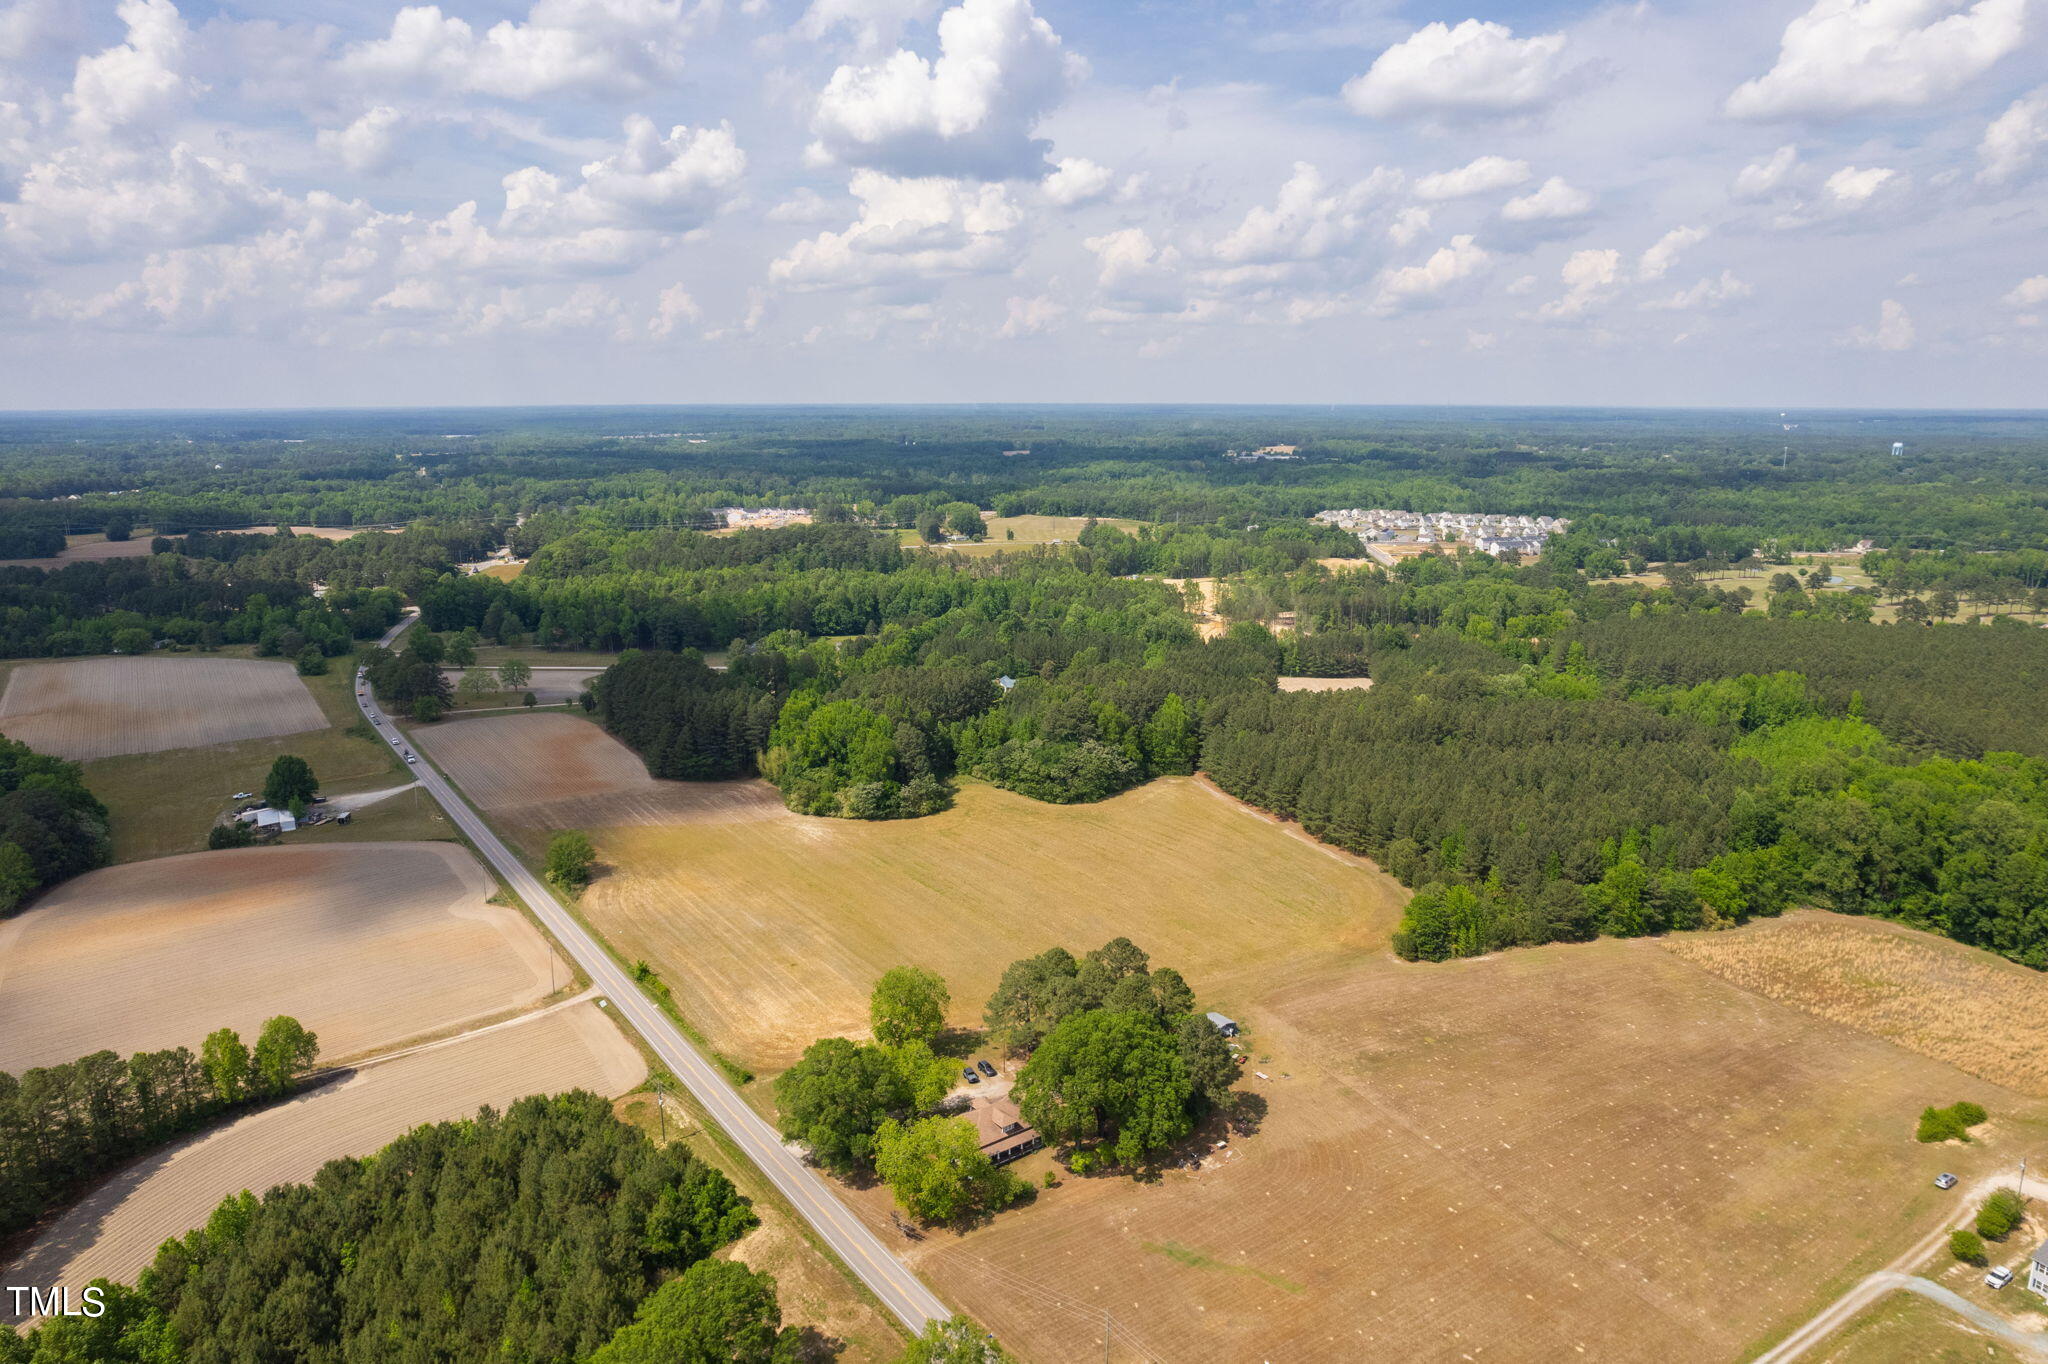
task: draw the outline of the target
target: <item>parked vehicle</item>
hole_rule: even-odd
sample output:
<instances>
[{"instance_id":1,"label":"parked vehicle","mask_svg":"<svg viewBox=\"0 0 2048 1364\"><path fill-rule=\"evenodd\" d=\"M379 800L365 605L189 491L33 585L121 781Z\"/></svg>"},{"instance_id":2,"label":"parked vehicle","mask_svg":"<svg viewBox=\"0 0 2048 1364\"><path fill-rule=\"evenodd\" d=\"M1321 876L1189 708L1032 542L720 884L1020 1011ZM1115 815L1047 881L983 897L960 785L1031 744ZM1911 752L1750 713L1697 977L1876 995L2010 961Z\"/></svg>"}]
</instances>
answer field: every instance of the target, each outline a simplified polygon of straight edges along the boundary
<instances>
[{"instance_id":1,"label":"parked vehicle","mask_svg":"<svg viewBox=\"0 0 2048 1364\"><path fill-rule=\"evenodd\" d=\"M1957 1184L1958 1180L1955 1174L1947 1172L1942 1172L1936 1176L1934 1182L1937 1188L1945 1190L1952 1188Z\"/></svg>"},{"instance_id":2,"label":"parked vehicle","mask_svg":"<svg viewBox=\"0 0 2048 1364\"><path fill-rule=\"evenodd\" d=\"M983 1075L992 1078L996 1077L997 1071L993 1065L984 1059L976 1062L977 1066Z\"/></svg>"},{"instance_id":3,"label":"parked vehicle","mask_svg":"<svg viewBox=\"0 0 2048 1364\"><path fill-rule=\"evenodd\" d=\"M965 1080L969 1084L978 1084L980 1078L973 1066L963 1067L962 1074Z\"/></svg>"},{"instance_id":4,"label":"parked vehicle","mask_svg":"<svg viewBox=\"0 0 2048 1364\"><path fill-rule=\"evenodd\" d=\"M1987 1286L1993 1289L2001 1289L2011 1282L2014 1276L2013 1270L2007 1267L1999 1266L1991 1269L1984 1278Z\"/></svg>"}]
</instances>

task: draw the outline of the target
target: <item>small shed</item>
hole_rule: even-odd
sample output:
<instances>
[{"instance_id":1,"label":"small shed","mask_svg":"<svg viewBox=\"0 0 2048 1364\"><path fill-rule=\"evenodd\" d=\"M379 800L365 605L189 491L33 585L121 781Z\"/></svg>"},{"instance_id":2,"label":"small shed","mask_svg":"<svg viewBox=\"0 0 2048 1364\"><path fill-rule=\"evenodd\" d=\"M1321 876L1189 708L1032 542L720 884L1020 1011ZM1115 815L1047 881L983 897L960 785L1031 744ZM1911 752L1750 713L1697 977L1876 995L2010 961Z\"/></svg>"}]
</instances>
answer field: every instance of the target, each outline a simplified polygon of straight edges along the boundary
<instances>
[{"instance_id":1,"label":"small shed","mask_svg":"<svg viewBox=\"0 0 2048 1364\"><path fill-rule=\"evenodd\" d=\"M1209 1011L1206 1015L1209 1022L1225 1037L1233 1037L1239 1034L1239 1025L1232 1019L1215 1011Z\"/></svg>"},{"instance_id":2,"label":"small shed","mask_svg":"<svg viewBox=\"0 0 2048 1364\"><path fill-rule=\"evenodd\" d=\"M298 823L289 811L266 808L254 812L253 819L259 831L283 833L295 831Z\"/></svg>"}]
</instances>

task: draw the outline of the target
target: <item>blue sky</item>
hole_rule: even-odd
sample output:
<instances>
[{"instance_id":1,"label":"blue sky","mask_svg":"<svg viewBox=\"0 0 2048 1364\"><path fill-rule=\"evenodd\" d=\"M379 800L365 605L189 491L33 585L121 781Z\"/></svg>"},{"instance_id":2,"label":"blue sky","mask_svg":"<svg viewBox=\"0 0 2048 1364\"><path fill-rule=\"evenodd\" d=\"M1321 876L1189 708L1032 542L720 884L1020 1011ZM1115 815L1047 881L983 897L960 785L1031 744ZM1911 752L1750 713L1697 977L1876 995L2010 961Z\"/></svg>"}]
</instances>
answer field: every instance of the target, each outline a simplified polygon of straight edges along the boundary
<instances>
[{"instance_id":1,"label":"blue sky","mask_svg":"<svg viewBox=\"0 0 2048 1364\"><path fill-rule=\"evenodd\" d=\"M2043 406L2048 374L2048 0L1757 0L1633 5L1044 0L550 0L412 5L333 0L0 1L0 405L11 407L754 401L1232 401Z\"/></svg>"}]
</instances>

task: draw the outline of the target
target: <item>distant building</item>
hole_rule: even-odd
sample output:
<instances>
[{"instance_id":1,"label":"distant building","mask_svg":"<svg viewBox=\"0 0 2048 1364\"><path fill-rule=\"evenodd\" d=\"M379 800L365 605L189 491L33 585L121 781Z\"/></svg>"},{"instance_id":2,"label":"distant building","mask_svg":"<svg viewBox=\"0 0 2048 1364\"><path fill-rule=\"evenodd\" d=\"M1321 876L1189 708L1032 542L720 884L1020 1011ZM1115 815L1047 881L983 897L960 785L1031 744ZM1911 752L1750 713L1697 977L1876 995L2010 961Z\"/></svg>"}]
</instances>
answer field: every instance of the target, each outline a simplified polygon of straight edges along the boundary
<instances>
[{"instance_id":1,"label":"distant building","mask_svg":"<svg viewBox=\"0 0 2048 1364\"><path fill-rule=\"evenodd\" d=\"M998 1097L976 1104L970 1114L978 1129L981 1150L996 1165L1001 1165L1040 1148L1044 1142L1035 1128L1024 1122L1016 1105L1008 1097Z\"/></svg>"},{"instance_id":2,"label":"distant building","mask_svg":"<svg viewBox=\"0 0 2048 1364\"><path fill-rule=\"evenodd\" d=\"M254 822L259 832L283 833L295 831L297 822L290 812L265 807L250 811L246 811L237 817L243 822Z\"/></svg>"},{"instance_id":3,"label":"distant building","mask_svg":"<svg viewBox=\"0 0 2048 1364\"><path fill-rule=\"evenodd\" d=\"M1906 449L1904 442L1894 442L1892 446L1892 453L1894 457L1899 457L1903 455Z\"/></svg>"},{"instance_id":4,"label":"distant building","mask_svg":"<svg viewBox=\"0 0 2048 1364\"><path fill-rule=\"evenodd\" d=\"M1217 1011L1209 1011L1206 1015L1207 1020L1225 1037L1232 1037L1239 1034L1239 1026L1235 1021Z\"/></svg>"},{"instance_id":5,"label":"distant building","mask_svg":"<svg viewBox=\"0 0 2048 1364\"><path fill-rule=\"evenodd\" d=\"M1017 684L1017 680L1013 677L1004 674L996 679L996 684L1006 692L1012 690Z\"/></svg>"},{"instance_id":6,"label":"distant building","mask_svg":"<svg viewBox=\"0 0 2048 1364\"><path fill-rule=\"evenodd\" d=\"M2048 1296L2048 1243L2045 1243L2035 1251L2030 1261L2027 1285L2029 1290L2037 1294Z\"/></svg>"},{"instance_id":7,"label":"distant building","mask_svg":"<svg viewBox=\"0 0 2048 1364\"><path fill-rule=\"evenodd\" d=\"M1002 457L1014 457L1027 456L1031 454L1030 449L1026 448L1024 449L1012 449L1001 451Z\"/></svg>"}]
</instances>

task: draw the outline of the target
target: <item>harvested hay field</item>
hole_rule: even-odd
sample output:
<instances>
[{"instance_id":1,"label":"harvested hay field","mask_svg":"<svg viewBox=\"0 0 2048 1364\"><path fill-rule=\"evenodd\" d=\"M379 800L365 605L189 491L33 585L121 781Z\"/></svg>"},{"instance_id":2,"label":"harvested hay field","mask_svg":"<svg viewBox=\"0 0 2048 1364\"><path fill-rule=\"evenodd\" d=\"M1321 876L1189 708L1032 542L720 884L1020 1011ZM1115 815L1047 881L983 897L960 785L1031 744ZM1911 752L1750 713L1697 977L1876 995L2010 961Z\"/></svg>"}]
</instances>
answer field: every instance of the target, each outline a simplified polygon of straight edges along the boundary
<instances>
[{"instance_id":1,"label":"harvested hay field","mask_svg":"<svg viewBox=\"0 0 2048 1364\"><path fill-rule=\"evenodd\" d=\"M470 1116L483 1104L501 1107L522 1096L581 1088L613 1096L641 1083L647 1071L638 1051L592 1003L579 1003L357 1069L343 1078L150 1155L111 1178L55 1223L9 1267L23 1282L83 1284L99 1275L130 1283L164 1241L203 1223L221 1200L245 1189L261 1193L280 1184L305 1181L330 1159L370 1154L418 1125Z\"/></svg>"},{"instance_id":2,"label":"harvested hay field","mask_svg":"<svg viewBox=\"0 0 2048 1364\"><path fill-rule=\"evenodd\" d=\"M1319 692L1369 689L1374 685L1371 677L1292 677L1282 676L1277 679L1278 690L1285 692Z\"/></svg>"},{"instance_id":3,"label":"harvested hay field","mask_svg":"<svg viewBox=\"0 0 2048 1364\"><path fill-rule=\"evenodd\" d=\"M458 691L458 708L480 708L521 704L524 691L533 691L539 705L556 705L575 700L586 685L606 670L600 667L574 667L542 664L533 666L531 684L526 688L508 691L495 691L481 698L473 707ZM458 688L469 671L465 669L444 669L444 675Z\"/></svg>"},{"instance_id":4,"label":"harvested hay field","mask_svg":"<svg viewBox=\"0 0 2048 1364\"><path fill-rule=\"evenodd\" d=\"M1665 949L1745 989L1891 1042L2023 1093L2048 1096L2048 976L1980 950L1898 924L1813 911L1804 911L1723 933L1674 935L1659 942Z\"/></svg>"},{"instance_id":5,"label":"harvested hay field","mask_svg":"<svg viewBox=\"0 0 2048 1364\"><path fill-rule=\"evenodd\" d=\"M151 549L151 537L145 530L125 541L109 541L99 533L66 536L66 548L59 555L31 558L0 559L0 567L25 567L49 570L64 567L74 563L149 556Z\"/></svg>"},{"instance_id":6,"label":"harvested hay field","mask_svg":"<svg viewBox=\"0 0 2048 1364\"><path fill-rule=\"evenodd\" d=\"M319 1035L324 1058L340 1059L530 1004L549 992L549 948L516 909L485 903L497 887L470 853L455 843L362 843L218 851L104 869L70 881L0 926L0 1070L15 1072L108 1048L121 1053L183 1045L194 1049L217 1026L233 1026L251 1041L267 1016L289 1012Z\"/></svg>"},{"instance_id":7,"label":"harvested hay field","mask_svg":"<svg viewBox=\"0 0 2048 1364\"><path fill-rule=\"evenodd\" d=\"M1090 518L1033 514L1012 517L984 516L989 535L981 542L952 542L936 545L926 545L915 530L900 530L897 537L905 547L963 554L972 557L985 557L1004 551L1016 551L1047 544L1075 545ZM1099 523L1115 527L1127 533L1133 533L1145 523L1132 518L1095 518Z\"/></svg>"},{"instance_id":8,"label":"harvested hay field","mask_svg":"<svg viewBox=\"0 0 2048 1364\"><path fill-rule=\"evenodd\" d=\"M41 751L72 759L90 759L210 745L328 728L328 720L289 662L209 657L104 657L15 666L0 697L0 731Z\"/></svg>"},{"instance_id":9,"label":"harvested hay field","mask_svg":"<svg viewBox=\"0 0 2048 1364\"><path fill-rule=\"evenodd\" d=\"M773 788L759 781L671 782L649 777L643 760L595 723L577 715L557 714L480 716L411 730L419 747L481 808L536 852L559 829L793 820Z\"/></svg>"},{"instance_id":10,"label":"harvested hay field","mask_svg":"<svg viewBox=\"0 0 2048 1364\"><path fill-rule=\"evenodd\" d=\"M1304 840L1190 779L1165 779L1092 806L1053 807L993 787L968 785L949 812L923 819L875 823L796 817L703 820L683 826L588 827L609 870L586 892L580 908L626 960L645 958L659 970L684 1012L718 1049L764 1072L789 1064L819 1034L865 1032L872 982L891 966L910 962L938 970L950 981L954 1024L978 1027L980 1008L1009 961L1059 943L1080 952L1122 933L1186 974L1203 996L1228 1012L1250 985L1345 948L1375 951L1385 943L1408 893L1369 863Z\"/></svg>"},{"instance_id":11,"label":"harvested hay field","mask_svg":"<svg viewBox=\"0 0 2048 1364\"><path fill-rule=\"evenodd\" d=\"M1112 1358L1165 1360L1724 1361L1747 1357L1933 1227L1952 1205L1929 1181L1940 1168L1981 1176L2038 1142L2048 1111L1928 1060L1745 993L1645 943L1606 940L1431 967L1376 956L1264 976L1281 984L1226 1010L1249 1025L1255 1127L1200 1172L1167 1171L1155 1185L1119 1178L1072 1179L966 1236L931 1236L908 1254L931 1283L1028 1359L1098 1359L1105 1310L1119 1331ZM1911 1140L1919 1108L1952 1097L1977 1098L2011 1120L2008 1135L1963 1148L1932 1150ZM851 1195L872 1222L886 1228L887 1191Z\"/></svg>"}]
</instances>

